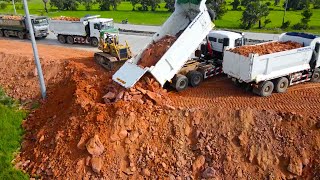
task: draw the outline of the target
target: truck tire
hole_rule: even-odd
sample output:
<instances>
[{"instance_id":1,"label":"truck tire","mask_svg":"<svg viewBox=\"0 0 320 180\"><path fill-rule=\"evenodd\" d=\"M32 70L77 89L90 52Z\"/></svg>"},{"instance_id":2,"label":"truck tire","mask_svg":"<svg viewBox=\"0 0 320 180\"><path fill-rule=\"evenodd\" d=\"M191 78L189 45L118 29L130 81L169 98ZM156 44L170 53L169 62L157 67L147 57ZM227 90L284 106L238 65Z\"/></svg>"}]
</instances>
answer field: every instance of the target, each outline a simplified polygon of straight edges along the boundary
<instances>
[{"instance_id":1,"label":"truck tire","mask_svg":"<svg viewBox=\"0 0 320 180\"><path fill-rule=\"evenodd\" d=\"M189 71L186 76L187 76L190 86L195 87L199 85L201 85L199 84L203 81L203 77L202 73L199 72L194 70L193 71Z\"/></svg>"},{"instance_id":2,"label":"truck tire","mask_svg":"<svg viewBox=\"0 0 320 180\"><path fill-rule=\"evenodd\" d=\"M74 44L74 40L73 36L67 36L66 40L67 44Z\"/></svg>"},{"instance_id":3,"label":"truck tire","mask_svg":"<svg viewBox=\"0 0 320 180\"><path fill-rule=\"evenodd\" d=\"M17 35L19 39L24 39L25 37L25 33L23 32L18 32Z\"/></svg>"},{"instance_id":4,"label":"truck tire","mask_svg":"<svg viewBox=\"0 0 320 180\"><path fill-rule=\"evenodd\" d=\"M4 36L6 37L10 37L10 35L9 31L5 30L4 31Z\"/></svg>"},{"instance_id":5,"label":"truck tire","mask_svg":"<svg viewBox=\"0 0 320 180\"><path fill-rule=\"evenodd\" d=\"M4 35L3 31L1 29L0 31L0 37L3 37Z\"/></svg>"},{"instance_id":6,"label":"truck tire","mask_svg":"<svg viewBox=\"0 0 320 180\"><path fill-rule=\"evenodd\" d=\"M177 74L173 79L172 84L173 88L175 88L178 92L181 91L185 90L188 86L188 78L186 76L179 74Z\"/></svg>"},{"instance_id":7,"label":"truck tire","mask_svg":"<svg viewBox=\"0 0 320 180\"><path fill-rule=\"evenodd\" d=\"M274 84L275 86L275 91L278 93L284 93L287 89L289 85L289 81L288 78L284 77L283 77L276 79L276 80Z\"/></svg>"},{"instance_id":8,"label":"truck tire","mask_svg":"<svg viewBox=\"0 0 320 180\"><path fill-rule=\"evenodd\" d=\"M58 35L58 40L60 43L65 44L66 43L66 39L64 35Z\"/></svg>"},{"instance_id":9,"label":"truck tire","mask_svg":"<svg viewBox=\"0 0 320 180\"><path fill-rule=\"evenodd\" d=\"M271 95L274 89L274 84L270 81L265 81L260 83L259 82L258 91L259 93L258 94L263 97L266 97Z\"/></svg>"},{"instance_id":10,"label":"truck tire","mask_svg":"<svg viewBox=\"0 0 320 180\"><path fill-rule=\"evenodd\" d=\"M320 69L319 68L315 68L315 69L311 78L311 82L320 82Z\"/></svg>"},{"instance_id":11,"label":"truck tire","mask_svg":"<svg viewBox=\"0 0 320 180\"><path fill-rule=\"evenodd\" d=\"M98 39L96 37L92 37L91 40L91 45L94 47L98 47L99 43Z\"/></svg>"}]
</instances>

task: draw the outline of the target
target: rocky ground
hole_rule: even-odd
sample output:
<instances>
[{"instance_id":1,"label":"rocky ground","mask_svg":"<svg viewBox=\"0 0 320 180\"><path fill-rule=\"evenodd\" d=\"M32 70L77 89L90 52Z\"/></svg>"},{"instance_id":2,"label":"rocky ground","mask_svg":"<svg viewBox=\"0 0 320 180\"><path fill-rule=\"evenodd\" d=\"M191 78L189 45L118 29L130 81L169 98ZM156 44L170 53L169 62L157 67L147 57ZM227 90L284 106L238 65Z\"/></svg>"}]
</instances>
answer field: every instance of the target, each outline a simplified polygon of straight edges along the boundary
<instances>
[{"instance_id":1,"label":"rocky ground","mask_svg":"<svg viewBox=\"0 0 320 180\"><path fill-rule=\"evenodd\" d=\"M48 89L48 98L42 102L39 109L32 111L27 120L22 124L26 131L21 151L15 162L16 167L28 172L31 176L46 179L94 179L98 178L107 179L320 179L320 116L319 103L320 89L318 84L307 83L291 87L286 94L275 94L271 97L261 98L232 86L225 76L215 77L203 83L200 87L190 88L182 93L168 92L159 87L159 84L150 77L144 77L136 87L129 90L122 89L110 80L113 72L107 72L93 61L93 53L42 45L39 48ZM1 74L0 83L9 94L24 101L36 101L39 97L39 87L37 83L37 75L34 70L30 44L0 40L0 70Z\"/></svg>"}]
</instances>

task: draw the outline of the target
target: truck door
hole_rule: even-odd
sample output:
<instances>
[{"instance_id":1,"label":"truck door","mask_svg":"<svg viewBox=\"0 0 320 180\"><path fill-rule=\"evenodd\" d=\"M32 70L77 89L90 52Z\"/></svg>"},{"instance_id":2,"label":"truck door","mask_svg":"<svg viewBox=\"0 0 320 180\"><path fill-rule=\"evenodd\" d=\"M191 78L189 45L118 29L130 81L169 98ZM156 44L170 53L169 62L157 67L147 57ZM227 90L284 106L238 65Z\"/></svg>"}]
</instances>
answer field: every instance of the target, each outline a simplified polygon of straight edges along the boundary
<instances>
[{"instance_id":1,"label":"truck door","mask_svg":"<svg viewBox=\"0 0 320 180\"><path fill-rule=\"evenodd\" d=\"M98 40L100 36L100 34L101 27L100 23L90 23L90 37L96 37Z\"/></svg>"}]
</instances>

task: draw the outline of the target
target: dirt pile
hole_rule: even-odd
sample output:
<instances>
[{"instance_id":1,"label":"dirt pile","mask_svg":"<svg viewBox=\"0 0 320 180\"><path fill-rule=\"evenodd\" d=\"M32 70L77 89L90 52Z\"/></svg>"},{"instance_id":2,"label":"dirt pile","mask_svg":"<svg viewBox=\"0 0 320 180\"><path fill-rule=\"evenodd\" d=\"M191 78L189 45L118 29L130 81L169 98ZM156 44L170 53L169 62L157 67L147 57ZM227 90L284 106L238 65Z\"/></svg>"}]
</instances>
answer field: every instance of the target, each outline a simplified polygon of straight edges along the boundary
<instances>
[{"instance_id":1,"label":"dirt pile","mask_svg":"<svg viewBox=\"0 0 320 180\"><path fill-rule=\"evenodd\" d=\"M218 77L207 81L201 86L179 93L160 91L159 85L149 77L145 77L136 87L127 91L126 98L108 98L114 93L113 97L119 95L121 88L113 84L111 77L114 72L107 72L101 67L94 63L92 53L82 54L78 51L66 49L56 49L51 46L39 46L40 54L47 54L46 58L65 63L61 71L63 78L48 86L48 98L38 109L32 112L23 124L25 132L21 153L16 160L16 167L27 171L31 176L46 179L208 179L216 178L221 179L319 179L320 145L320 102L319 84L305 84L293 87L286 94L276 94L272 97L261 98L237 89L224 77ZM22 64L26 57L31 49L25 49L25 44L14 43L10 44L5 41L0 42L7 45L0 47L0 52L4 52L5 47L17 60L2 60L4 70L15 64ZM166 104L162 105L147 95L148 90L159 95ZM8 82L0 82L14 84L17 80L8 78ZM140 95L142 100L132 100L134 95ZM38 87L30 85L30 91L36 91ZM23 65L14 71L24 72ZM78 59L73 56L84 56ZM166 106L170 99L170 106Z\"/></svg>"},{"instance_id":2,"label":"dirt pile","mask_svg":"<svg viewBox=\"0 0 320 180\"><path fill-rule=\"evenodd\" d=\"M275 42L265 43L260 45L248 46L243 46L232 49L229 51L245 56L249 57L249 54L257 54L261 55L270 54L278 52L290 50L295 49L302 47L303 46L299 43L288 41L286 42Z\"/></svg>"},{"instance_id":3,"label":"dirt pile","mask_svg":"<svg viewBox=\"0 0 320 180\"><path fill-rule=\"evenodd\" d=\"M114 83L110 85L107 86L108 92L105 96L104 94L103 98L105 103L113 103L122 100L126 102L134 101L140 103L140 104L144 104L146 103L152 106L153 104L160 105L165 105L170 106L170 100L167 96L167 90L163 89L157 81L149 75L150 76L144 76L140 81L136 83L136 85L128 90L125 89Z\"/></svg>"},{"instance_id":4,"label":"dirt pile","mask_svg":"<svg viewBox=\"0 0 320 180\"><path fill-rule=\"evenodd\" d=\"M40 95L40 89L38 79L38 74L36 69L32 52L32 48L30 43L23 43L19 42L11 41L0 40L1 47L0 48L0 72L1 76L0 81L1 87L5 89L8 94L16 99L19 99L23 101L30 99L38 98ZM41 64L44 75L45 82L48 87L59 82L64 78L64 70L67 61L72 60L82 60L83 58L87 58L93 53L83 51L61 48L53 46L38 45ZM72 54L72 58L69 56Z\"/></svg>"},{"instance_id":5,"label":"dirt pile","mask_svg":"<svg viewBox=\"0 0 320 180\"><path fill-rule=\"evenodd\" d=\"M61 16L59 17L53 17L52 20L56 20L71 21L80 21L80 18L75 17L71 17Z\"/></svg>"},{"instance_id":6,"label":"dirt pile","mask_svg":"<svg viewBox=\"0 0 320 180\"><path fill-rule=\"evenodd\" d=\"M156 64L176 40L177 39L175 36L171 36L167 35L166 36L156 42L152 44L142 53L141 58L138 63L138 65L144 68L145 67L150 67Z\"/></svg>"},{"instance_id":7,"label":"dirt pile","mask_svg":"<svg viewBox=\"0 0 320 180\"><path fill-rule=\"evenodd\" d=\"M2 15L4 16L0 16L1 19L10 20L22 20L22 16L7 15Z\"/></svg>"}]
</instances>

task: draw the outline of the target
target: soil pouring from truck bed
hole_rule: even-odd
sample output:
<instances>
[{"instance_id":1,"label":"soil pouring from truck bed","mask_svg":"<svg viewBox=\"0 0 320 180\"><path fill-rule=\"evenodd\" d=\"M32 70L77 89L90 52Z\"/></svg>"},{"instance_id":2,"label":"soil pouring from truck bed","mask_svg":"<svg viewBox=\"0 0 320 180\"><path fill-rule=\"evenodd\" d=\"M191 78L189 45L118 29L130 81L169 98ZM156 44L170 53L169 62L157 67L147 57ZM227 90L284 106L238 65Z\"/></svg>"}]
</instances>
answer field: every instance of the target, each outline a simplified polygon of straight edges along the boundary
<instances>
[{"instance_id":1,"label":"soil pouring from truck bed","mask_svg":"<svg viewBox=\"0 0 320 180\"><path fill-rule=\"evenodd\" d=\"M166 36L161 39L158 41L152 44L144 51L138 64L139 66L146 67L150 67L156 64L176 40L177 38L173 36L166 35Z\"/></svg>"},{"instance_id":2,"label":"soil pouring from truck bed","mask_svg":"<svg viewBox=\"0 0 320 180\"><path fill-rule=\"evenodd\" d=\"M68 17L62 16L60 17L53 17L52 20L57 20L72 21L80 21L80 18L74 17Z\"/></svg>"},{"instance_id":3,"label":"soil pouring from truck bed","mask_svg":"<svg viewBox=\"0 0 320 180\"><path fill-rule=\"evenodd\" d=\"M260 45L250 46L244 46L235 48L229 51L245 56L249 57L249 54L257 54L261 55L270 54L278 52L290 50L295 49L302 47L303 46L299 43L294 42L290 41L286 41L288 42L275 42L265 43Z\"/></svg>"},{"instance_id":4,"label":"soil pouring from truck bed","mask_svg":"<svg viewBox=\"0 0 320 180\"><path fill-rule=\"evenodd\" d=\"M1 17L3 18L1 19L12 20L21 20L22 18L22 16L14 16L6 15L4 16L0 16Z\"/></svg>"}]
</instances>

